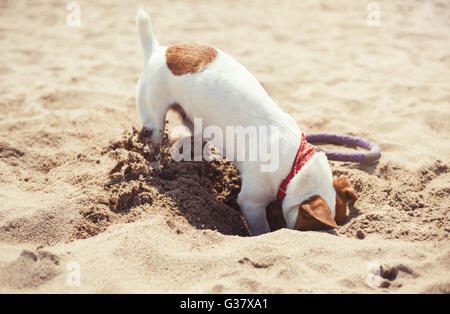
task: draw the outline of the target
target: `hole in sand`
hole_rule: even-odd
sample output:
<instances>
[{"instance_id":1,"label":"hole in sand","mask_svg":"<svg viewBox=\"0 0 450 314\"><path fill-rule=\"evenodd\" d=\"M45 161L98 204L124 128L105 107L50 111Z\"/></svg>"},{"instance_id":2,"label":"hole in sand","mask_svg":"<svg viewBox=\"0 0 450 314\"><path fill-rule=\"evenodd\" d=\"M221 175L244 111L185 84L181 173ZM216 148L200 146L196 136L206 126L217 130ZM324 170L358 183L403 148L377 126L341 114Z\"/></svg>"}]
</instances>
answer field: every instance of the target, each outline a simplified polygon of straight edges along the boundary
<instances>
[{"instance_id":1,"label":"hole in sand","mask_svg":"<svg viewBox=\"0 0 450 314\"><path fill-rule=\"evenodd\" d=\"M178 233L182 233L183 228L216 230L222 234L245 236L249 233L236 201L240 188L240 179L234 166L228 162L175 162L170 159L169 144L162 148L165 155L162 172L150 172L148 165L152 158L145 148L146 139L151 134L133 129L125 131L122 139L112 143L102 151L115 163L95 180L97 186L83 190L90 197L81 211L81 218L72 235L72 239L87 238L105 231L110 225L137 221L147 215L160 215L165 217L168 225ZM357 203L349 208L349 216L336 234L365 239L372 234L378 234L386 238L415 240L438 239L448 238L448 212L446 187L442 188L440 183L450 171L449 165L438 160L416 171L410 171L390 162L383 162L369 172L355 165L342 164L330 162L334 176L347 175L359 196ZM269 205L267 209L268 221L272 231L285 227L280 202L276 201Z\"/></svg>"},{"instance_id":2,"label":"hole in sand","mask_svg":"<svg viewBox=\"0 0 450 314\"><path fill-rule=\"evenodd\" d=\"M152 171L148 165L154 159L145 147L151 133L148 129L139 131L135 128L125 131L121 140L112 143L104 149L103 154L107 154L115 163L108 173L99 181L103 191L92 197L92 205L85 207L81 212L82 217L73 234L72 239L91 237L106 230L108 226L118 223L134 222L145 214L155 214L165 216L169 226L173 226L177 223L185 223L197 229L211 229L227 235L248 236L249 232L236 201L241 184L237 170L230 162L207 161L177 162L173 161L170 154L171 142L166 138L165 143L161 149L162 153L162 167L160 171ZM269 208L269 218L275 222L270 224L275 227L283 225L283 219L276 203Z\"/></svg>"}]
</instances>

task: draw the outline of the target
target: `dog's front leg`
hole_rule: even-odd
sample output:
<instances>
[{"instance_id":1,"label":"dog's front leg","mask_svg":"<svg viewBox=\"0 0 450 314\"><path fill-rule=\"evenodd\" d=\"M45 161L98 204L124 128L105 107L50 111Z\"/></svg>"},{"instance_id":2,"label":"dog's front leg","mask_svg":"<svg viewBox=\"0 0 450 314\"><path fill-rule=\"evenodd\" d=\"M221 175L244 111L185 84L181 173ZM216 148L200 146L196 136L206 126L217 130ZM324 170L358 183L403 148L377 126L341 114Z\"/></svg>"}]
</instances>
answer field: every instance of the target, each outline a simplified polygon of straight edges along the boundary
<instances>
[{"instance_id":1,"label":"dog's front leg","mask_svg":"<svg viewBox=\"0 0 450 314\"><path fill-rule=\"evenodd\" d=\"M243 180L241 191L238 196L237 201L241 209L241 211L246 220L247 223L253 236L264 234L270 232L270 228L267 221L266 214L266 206L271 202L268 200L264 200L257 195L249 193L248 188L247 190Z\"/></svg>"},{"instance_id":2,"label":"dog's front leg","mask_svg":"<svg viewBox=\"0 0 450 314\"><path fill-rule=\"evenodd\" d=\"M264 234L270 232L270 228L267 221L266 214L266 208L272 200L270 190L268 189L268 185L261 184L261 178L258 172L260 170L252 165L249 166L238 167L241 173L241 190L238 196L237 201L253 236Z\"/></svg>"},{"instance_id":3,"label":"dog's front leg","mask_svg":"<svg viewBox=\"0 0 450 314\"><path fill-rule=\"evenodd\" d=\"M244 216L248 225L253 236L264 234L270 232L270 228L267 221L266 214L266 205L256 203L249 201L245 201L240 204L242 213Z\"/></svg>"}]
</instances>

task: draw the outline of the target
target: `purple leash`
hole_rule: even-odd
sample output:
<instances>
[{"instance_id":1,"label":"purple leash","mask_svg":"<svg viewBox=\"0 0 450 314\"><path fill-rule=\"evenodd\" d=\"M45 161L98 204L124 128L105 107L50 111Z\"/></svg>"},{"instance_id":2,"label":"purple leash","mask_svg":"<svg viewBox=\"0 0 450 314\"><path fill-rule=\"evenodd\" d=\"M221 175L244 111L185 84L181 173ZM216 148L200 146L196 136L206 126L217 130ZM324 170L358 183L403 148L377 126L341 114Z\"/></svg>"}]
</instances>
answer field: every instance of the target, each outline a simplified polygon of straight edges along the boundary
<instances>
[{"instance_id":1,"label":"purple leash","mask_svg":"<svg viewBox=\"0 0 450 314\"><path fill-rule=\"evenodd\" d=\"M379 145L366 139L346 135L328 134L314 134L306 136L307 141L311 143L327 143L332 144L354 146L361 147L369 151L366 152L356 153L347 153L336 151L324 151L329 160L342 161L363 163L367 163L372 162L378 160L381 156L381 151Z\"/></svg>"}]
</instances>

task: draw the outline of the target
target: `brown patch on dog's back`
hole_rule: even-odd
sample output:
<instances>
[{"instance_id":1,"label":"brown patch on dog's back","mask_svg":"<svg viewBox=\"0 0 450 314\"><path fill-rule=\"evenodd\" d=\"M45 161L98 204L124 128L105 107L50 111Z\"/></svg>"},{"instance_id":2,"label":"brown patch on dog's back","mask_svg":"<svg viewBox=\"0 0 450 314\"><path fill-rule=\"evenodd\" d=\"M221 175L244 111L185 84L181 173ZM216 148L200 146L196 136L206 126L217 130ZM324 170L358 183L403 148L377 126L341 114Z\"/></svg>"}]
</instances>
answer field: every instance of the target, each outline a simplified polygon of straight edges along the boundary
<instances>
[{"instance_id":1,"label":"brown patch on dog's back","mask_svg":"<svg viewBox=\"0 0 450 314\"><path fill-rule=\"evenodd\" d=\"M174 75L179 76L187 74L193 74L199 72L209 64L214 61L218 53L216 49L212 47L208 46L204 46L193 44L186 44L182 45L173 46L169 47L166 52L166 62L168 67Z\"/></svg>"}]
</instances>

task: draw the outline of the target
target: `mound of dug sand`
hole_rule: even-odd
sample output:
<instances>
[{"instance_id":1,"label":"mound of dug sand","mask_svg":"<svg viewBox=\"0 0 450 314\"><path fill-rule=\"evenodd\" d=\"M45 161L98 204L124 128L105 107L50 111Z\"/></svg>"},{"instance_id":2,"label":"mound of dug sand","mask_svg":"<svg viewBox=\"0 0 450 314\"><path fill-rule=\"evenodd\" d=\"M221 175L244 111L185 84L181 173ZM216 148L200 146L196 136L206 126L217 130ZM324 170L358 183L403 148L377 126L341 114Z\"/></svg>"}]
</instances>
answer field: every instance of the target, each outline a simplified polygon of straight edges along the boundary
<instances>
[{"instance_id":1,"label":"mound of dug sand","mask_svg":"<svg viewBox=\"0 0 450 314\"><path fill-rule=\"evenodd\" d=\"M113 167L97 180L100 190L90 195L89 206L85 206L80 210L81 218L70 238L77 239L90 237L106 230L109 225L136 221L143 213L158 214L168 217L167 224L173 224L175 220L185 222L197 229L211 229L226 235L249 235L248 231L236 200L240 187L240 180L236 168L228 161L174 162L171 157L170 148L173 143L166 138L162 153L162 167L160 171L151 170L149 165L154 159L145 147L151 134L148 130L132 128L124 132L121 140L113 142L103 149L102 153L115 161ZM450 172L450 166L438 160L431 164L412 173L390 162L379 167L375 165L357 165L331 162L334 176L345 175L349 177L360 197L355 207L351 207L347 223L338 230L338 234L361 239L368 234L377 234L389 239L426 240L440 240L448 238L448 187L437 184ZM272 230L277 230L286 226L281 212L281 202L275 201L267 207L268 220ZM367 174L374 167L372 176ZM364 206L364 213L359 207Z\"/></svg>"},{"instance_id":2,"label":"mound of dug sand","mask_svg":"<svg viewBox=\"0 0 450 314\"><path fill-rule=\"evenodd\" d=\"M146 143L151 134L148 130L132 128L124 133L122 140L111 143L103 152L115 161L114 167L99 182L103 189L96 195L90 196L92 205L81 210L81 220L71 238L77 239L90 237L104 231L111 224L135 221L143 213L160 214L169 218L168 223L173 225L174 221L185 221L196 228L216 230L223 234L230 235L248 235L247 229L236 202L236 198L240 188L240 180L235 168L231 163L214 161L188 162L174 162L169 155L170 145L169 141L162 149L163 153L163 165L160 171L150 170L149 163L154 159L146 150Z\"/></svg>"},{"instance_id":3,"label":"mound of dug sand","mask_svg":"<svg viewBox=\"0 0 450 314\"><path fill-rule=\"evenodd\" d=\"M166 138L162 150L162 166L160 171L151 170L150 163L155 159L146 148L151 132L132 128L124 132L121 140L113 142L102 150L102 154L106 154L115 162L109 172L98 178L100 190L90 196L89 205L80 209L81 218L70 238L77 239L90 237L104 231L112 224L133 222L140 218L143 213L164 215L169 225L179 222L187 223L197 229L206 229L215 230L223 234L245 236L249 233L236 201L240 188L240 180L236 168L228 161L175 162L171 159L170 150L173 143ZM449 231L448 204L448 187L436 184L449 174L450 166L437 159L431 166L425 167L411 173L390 162L381 166L371 165L358 165L332 162L332 169L335 176L345 175L349 177L360 197L355 206L350 208L349 217L344 225L335 232L342 235L362 239L368 234L378 234L388 239L423 240L447 240ZM267 207L268 220L272 230L276 230L286 227L281 211L281 202L275 201ZM375 167L373 174L368 176L370 169Z\"/></svg>"},{"instance_id":4,"label":"mound of dug sand","mask_svg":"<svg viewBox=\"0 0 450 314\"><path fill-rule=\"evenodd\" d=\"M345 175L349 177L360 198L352 209L345 225L339 229L337 233L349 236L355 236L361 239L367 234L377 234L388 239L402 239L410 241L433 240L448 240L450 229L449 211L450 201L449 187L445 181L449 178L450 168L449 164L438 159L415 171L404 170L400 165L393 162L383 162L376 166L339 165L335 163L332 168L335 175Z\"/></svg>"}]
</instances>

